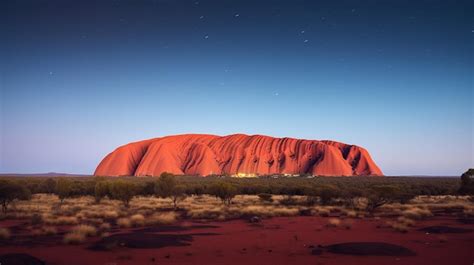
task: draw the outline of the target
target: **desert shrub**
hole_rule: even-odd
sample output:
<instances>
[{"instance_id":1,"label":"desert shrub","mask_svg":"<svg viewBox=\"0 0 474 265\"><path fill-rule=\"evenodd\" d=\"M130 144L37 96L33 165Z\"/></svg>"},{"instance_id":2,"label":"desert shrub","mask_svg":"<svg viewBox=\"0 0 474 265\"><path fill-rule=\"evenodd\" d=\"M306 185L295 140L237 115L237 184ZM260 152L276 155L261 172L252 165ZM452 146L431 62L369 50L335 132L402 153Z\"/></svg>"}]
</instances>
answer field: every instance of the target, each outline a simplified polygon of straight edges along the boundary
<instances>
[{"instance_id":1,"label":"desert shrub","mask_svg":"<svg viewBox=\"0 0 474 265\"><path fill-rule=\"evenodd\" d=\"M432 216L431 210L419 208L418 207L414 207L405 210L402 212L402 216L413 219L421 219L423 218Z\"/></svg>"},{"instance_id":2,"label":"desert shrub","mask_svg":"<svg viewBox=\"0 0 474 265\"><path fill-rule=\"evenodd\" d=\"M392 222L388 224L394 229L399 232L404 233L408 232L408 225L404 223Z\"/></svg>"},{"instance_id":3,"label":"desert shrub","mask_svg":"<svg viewBox=\"0 0 474 265\"><path fill-rule=\"evenodd\" d=\"M49 178L42 182L41 186L41 190L43 193L47 193L52 194L55 192L56 186L56 181L54 179L50 178Z\"/></svg>"},{"instance_id":4,"label":"desert shrub","mask_svg":"<svg viewBox=\"0 0 474 265\"><path fill-rule=\"evenodd\" d=\"M69 233L65 235L63 239L64 243L69 244L79 244L84 242L86 238L87 237L83 234L75 233Z\"/></svg>"},{"instance_id":5,"label":"desert shrub","mask_svg":"<svg viewBox=\"0 0 474 265\"><path fill-rule=\"evenodd\" d=\"M31 217L31 224L33 225L37 225L41 223L42 223L43 219L42 221L42 216L40 214L36 213L34 213Z\"/></svg>"},{"instance_id":6,"label":"desert shrub","mask_svg":"<svg viewBox=\"0 0 474 265\"><path fill-rule=\"evenodd\" d=\"M359 199L363 196L363 192L360 190L356 188L352 187L348 187L348 188L342 190L340 194L341 199L343 200L343 204L347 207L353 209L357 209L359 205Z\"/></svg>"},{"instance_id":7,"label":"desert shrub","mask_svg":"<svg viewBox=\"0 0 474 265\"><path fill-rule=\"evenodd\" d=\"M15 182L11 181L0 180L0 202L2 206L2 210L4 214L6 214L9 204L16 200L27 200L31 198L31 194L30 192L25 186Z\"/></svg>"},{"instance_id":8,"label":"desert shrub","mask_svg":"<svg viewBox=\"0 0 474 265\"><path fill-rule=\"evenodd\" d=\"M209 194L210 194L220 199L225 204L230 205L233 199L237 193L236 189L232 184L224 182L217 182L212 185L209 190Z\"/></svg>"},{"instance_id":9,"label":"desert shrub","mask_svg":"<svg viewBox=\"0 0 474 265\"><path fill-rule=\"evenodd\" d=\"M6 228L0 228L0 239L6 239L10 238L11 235L10 231Z\"/></svg>"},{"instance_id":10,"label":"desert shrub","mask_svg":"<svg viewBox=\"0 0 474 265\"><path fill-rule=\"evenodd\" d=\"M46 226L42 228L42 231L44 235L53 235L57 234L57 229L54 227L50 226Z\"/></svg>"},{"instance_id":11,"label":"desert shrub","mask_svg":"<svg viewBox=\"0 0 474 265\"><path fill-rule=\"evenodd\" d=\"M338 218L330 218L329 217L327 226L332 227L337 227L341 225L341 220Z\"/></svg>"},{"instance_id":12,"label":"desert shrub","mask_svg":"<svg viewBox=\"0 0 474 265\"><path fill-rule=\"evenodd\" d=\"M320 216L325 217L329 216L330 212L330 210L326 208L321 207L317 207L313 209L315 213L316 214Z\"/></svg>"},{"instance_id":13,"label":"desert shrub","mask_svg":"<svg viewBox=\"0 0 474 265\"><path fill-rule=\"evenodd\" d=\"M90 225L78 225L72 229L70 233L81 234L87 237L91 237L96 235L97 233L97 231L95 227Z\"/></svg>"},{"instance_id":14,"label":"desert shrub","mask_svg":"<svg viewBox=\"0 0 474 265\"><path fill-rule=\"evenodd\" d=\"M273 201L272 194L264 193L259 193L258 195L259 199L263 202L271 202Z\"/></svg>"},{"instance_id":15,"label":"desert shrub","mask_svg":"<svg viewBox=\"0 0 474 265\"><path fill-rule=\"evenodd\" d=\"M114 199L122 201L125 207L129 207L130 203L130 202L136 194L136 188L135 184L129 181L119 180L110 183L109 187L110 191L110 195L112 199Z\"/></svg>"},{"instance_id":16,"label":"desert shrub","mask_svg":"<svg viewBox=\"0 0 474 265\"><path fill-rule=\"evenodd\" d=\"M116 212L118 211L109 210L102 212L102 216L103 218L111 220L111 219L115 219L120 215Z\"/></svg>"},{"instance_id":17,"label":"desert shrub","mask_svg":"<svg viewBox=\"0 0 474 265\"><path fill-rule=\"evenodd\" d=\"M415 225L415 221L411 219L407 218L403 216L402 216L398 218L397 219L398 222L407 226L413 226Z\"/></svg>"},{"instance_id":18,"label":"desert shrub","mask_svg":"<svg viewBox=\"0 0 474 265\"><path fill-rule=\"evenodd\" d=\"M175 222L177 218L177 216L175 212L165 212L161 213L157 213L153 214L145 219L145 223L149 225L166 224L171 224Z\"/></svg>"},{"instance_id":19,"label":"desert shrub","mask_svg":"<svg viewBox=\"0 0 474 265\"><path fill-rule=\"evenodd\" d=\"M278 202L282 205L289 206L298 204L298 202L293 195L286 195Z\"/></svg>"},{"instance_id":20,"label":"desert shrub","mask_svg":"<svg viewBox=\"0 0 474 265\"><path fill-rule=\"evenodd\" d=\"M318 197L310 195L308 195L307 197L306 195L305 204L308 206L312 206L317 204L318 202Z\"/></svg>"},{"instance_id":21,"label":"desert shrub","mask_svg":"<svg viewBox=\"0 0 474 265\"><path fill-rule=\"evenodd\" d=\"M56 182L55 189L55 194L59 197L60 201L60 205L62 205L65 199L73 196L73 182L70 180L65 178L61 178Z\"/></svg>"},{"instance_id":22,"label":"desert shrub","mask_svg":"<svg viewBox=\"0 0 474 265\"><path fill-rule=\"evenodd\" d=\"M353 210L347 210L344 212L346 216L350 218L354 218L357 217L357 212Z\"/></svg>"},{"instance_id":23,"label":"desert shrub","mask_svg":"<svg viewBox=\"0 0 474 265\"><path fill-rule=\"evenodd\" d=\"M55 225L70 225L77 224L78 222L78 218L74 216L61 216L57 218L48 218L44 220L45 223Z\"/></svg>"},{"instance_id":24,"label":"desert shrub","mask_svg":"<svg viewBox=\"0 0 474 265\"><path fill-rule=\"evenodd\" d=\"M145 217L141 214L135 214L130 217L130 220L133 226L143 226L145 223Z\"/></svg>"},{"instance_id":25,"label":"desert shrub","mask_svg":"<svg viewBox=\"0 0 474 265\"><path fill-rule=\"evenodd\" d=\"M329 205L332 201L334 199L338 197L339 195L339 190L334 186L327 185L325 186L320 186L316 194L318 194L322 205Z\"/></svg>"},{"instance_id":26,"label":"desert shrub","mask_svg":"<svg viewBox=\"0 0 474 265\"><path fill-rule=\"evenodd\" d=\"M95 185L94 192L95 203L100 203L101 200L109 194L109 183L105 181L97 181Z\"/></svg>"},{"instance_id":27,"label":"desert shrub","mask_svg":"<svg viewBox=\"0 0 474 265\"><path fill-rule=\"evenodd\" d=\"M111 229L111 225L108 223L102 223L101 225L100 223L99 230L104 231L110 230Z\"/></svg>"},{"instance_id":28,"label":"desert shrub","mask_svg":"<svg viewBox=\"0 0 474 265\"><path fill-rule=\"evenodd\" d=\"M124 228L128 228L132 226L132 223L130 219L128 218L119 218L117 221L117 225L120 227Z\"/></svg>"}]
</instances>

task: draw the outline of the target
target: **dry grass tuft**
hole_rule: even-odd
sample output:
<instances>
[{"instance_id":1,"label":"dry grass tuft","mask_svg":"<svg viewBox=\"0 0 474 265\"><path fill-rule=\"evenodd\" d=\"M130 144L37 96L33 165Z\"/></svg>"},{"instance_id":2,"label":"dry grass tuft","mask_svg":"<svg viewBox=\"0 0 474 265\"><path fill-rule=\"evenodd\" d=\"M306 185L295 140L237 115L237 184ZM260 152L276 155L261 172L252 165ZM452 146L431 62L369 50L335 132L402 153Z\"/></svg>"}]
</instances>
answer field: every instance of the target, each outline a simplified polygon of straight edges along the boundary
<instances>
[{"instance_id":1,"label":"dry grass tuft","mask_svg":"<svg viewBox=\"0 0 474 265\"><path fill-rule=\"evenodd\" d=\"M352 218L356 218L358 214L356 211L352 210L347 210L345 213L347 217Z\"/></svg>"},{"instance_id":2,"label":"dry grass tuft","mask_svg":"<svg viewBox=\"0 0 474 265\"><path fill-rule=\"evenodd\" d=\"M130 220L133 226L143 226L145 223L145 217L141 214L135 214L130 217Z\"/></svg>"},{"instance_id":3,"label":"dry grass tuft","mask_svg":"<svg viewBox=\"0 0 474 265\"><path fill-rule=\"evenodd\" d=\"M315 211L317 215L324 217L328 217L330 213L330 209L321 207L315 207L314 210Z\"/></svg>"},{"instance_id":4,"label":"dry grass tuft","mask_svg":"<svg viewBox=\"0 0 474 265\"><path fill-rule=\"evenodd\" d=\"M111 229L111 225L108 223L103 223L99 226L99 230L102 231L106 231Z\"/></svg>"},{"instance_id":5,"label":"dry grass tuft","mask_svg":"<svg viewBox=\"0 0 474 265\"><path fill-rule=\"evenodd\" d=\"M408 228L406 224L398 223L395 222L391 224L391 227L397 231L400 232L404 233L408 232Z\"/></svg>"},{"instance_id":6,"label":"dry grass tuft","mask_svg":"<svg viewBox=\"0 0 474 265\"><path fill-rule=\"evenodd\" d=\"M95 236L97 234L97 230L94 226L86 225L81 225L74 227L71 231L71 233L77 234L81 234L87 237Z\"/></svg>"},{"instance_id":7,"label":"dry grass tuft","mask_svg":"<svg viewBox=\"0 0 474 265\"><path fill-rule=\"evenodd\" d=\"M412 208L407 209L402 212L402 216L403 216L410 219L421 219L427 217L429 217L433 215L429 209L424 209L416 207L412 207Z\"/></svg>"},{"instance_id":8,"label":"dry grass tuft","mask_svg":"<svg viewBox=\"0 0 474 265\"><path fill-rule=\"evenodd\" d=\"M118 218L119 215L117 211L111 210L107 211L105 211L102 216L105 219L114 219Z\"/></svg>"},{"instance_id":9,"label":"dry grass tuft","mask_svg":"<svg viewBox=\"0 0 474 265\"><path fill-rule=\"evenodd\" d=\"M73 225L78 224L78 218L74 216L59 216L61 217L54 218L54 217L46 219L45 222L45 223L53 225Z\"/></svg>"},{"instance_id":10,"label":"dry grass tuft","mask_svg":"<svg viewBox=\"0 0 474 265\"><path fill-rule=\"evenodd\" d=\"M411 219L407 218L403 216L402 216L397 219L397 221L401 224L403 224L407 226L411 226L410 227L415 225L415 221Z\"/></svg>"},{"instance_id":11,"label":"dry grass tuft","mask_svg":"<svg viewBox=\"0 0 474 265\"><path fill-rule=\"evenodd\" d=\"M84 242L86 238L87 237L83 234L75 233L69 233L65 235L63 239L64 243L69 244L79 244Z\"/></svg>"},{"instance_id":12,"label":"dry grass tuft","mask_svg":"<svg viewBox=\"0 0 474 265\"><path fill-rule=\"evenodd\" d=\"M177 216L178 215L174 212L166 212L162 213L156 213L146 218L145 222L149 225L164 224L171 224L175 222L176 222Z\"/></svg>"},{"instance_id":13,"label":"dry grass tuft","mask_svg":"<svg viewBox=\"0 0 474 265\"><path fill-rule=\"evenodd\" d=\"M327 226L330 227L339 227L341 224L341 220L338 218L329 218L328 221Z\"/></svg>"},{"instance_id":14,"label":"dry grass tuft","mask_svg":"<svg viewBox=\"0 0 474 265\"><path fill-rule=\"evenodd\" d=\"M0 239L9 239L11 235L10 231L8 230L10 229L4 228L0 228Z\"/></svg>"},{"instance_id":15,"label":"dry grass tuft","mask_svg":"<svg viewBox=\"0 0 474 265\"><path fill-rule=\"evenodd\" d=\"M132 223L130 219L128 218L119 218L117 221L117 225L120 227L124 228L128 228L132 226Z\"/></svg>"}]
</instances>

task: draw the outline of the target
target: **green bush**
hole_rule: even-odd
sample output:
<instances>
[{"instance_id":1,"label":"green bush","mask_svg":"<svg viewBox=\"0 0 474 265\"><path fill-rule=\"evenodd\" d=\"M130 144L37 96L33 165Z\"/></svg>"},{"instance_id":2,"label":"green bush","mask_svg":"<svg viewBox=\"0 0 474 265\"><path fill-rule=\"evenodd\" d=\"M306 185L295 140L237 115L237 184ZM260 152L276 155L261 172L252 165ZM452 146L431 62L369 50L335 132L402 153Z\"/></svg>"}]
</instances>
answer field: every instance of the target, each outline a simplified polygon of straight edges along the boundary
<instances>
[{"instance_id":1,"label":"green bush","mask_svg":"<svg viewBox=\"0 0 474 265\"><path fill-rule=\"evenodd\" d=\"M225 182L221 181L221 182L214 183L209 189L209 194L221 199L222 202L227 205L230 205L232 200L237 194L237 190L232 184Z\"/></svg>"},{"instance_id":2,"label":"green bush","mask_svg":"<svg viewBox=\"0 0 474 265\"><path fill-rule=\"evenodd\" d=\"M55 188L55 194L59 197L60 201L61 206L62 205L65 199L73 196L73 182L69 179L64 178L60 178L56 183Z\"/></svg>"},{"instance_id":3,"label":"green bush","mask_svg":"<svg viewBox=\"0 0 474 265\"><path fill-rule=\"evenodd\" d=\"M25 186L15 182L11 181L0 180L0 202L2 206L2 209L3 213L7 213L8 205L12 202L16 200L27 200L31 198L31 193Z\"/></svg>"},{"instance_id":4,"label":"green bush","mask_svg":"<svg viewBox=\"0 0 474 265\"><path fill-rule=\"evenodd\" d=\"M103 198L109 195L109 183L105 181L97 181L95 185L94 192L95 203L100 203Z\"/></svg>"},{"instance_id":5,"label":"green bush","mask_svg":"<svg viewBox=\"0 0 474 265\"><path fill-rule=\"evenodd\" d=\"M129 181L125 181L120 179L119 180L113 181L110 183L109 188L111 198L114 199L122 201L125 207L129 207L130 202L136 194L137 190L136 186L133 182Z\"/></svg>"}]
</instances>

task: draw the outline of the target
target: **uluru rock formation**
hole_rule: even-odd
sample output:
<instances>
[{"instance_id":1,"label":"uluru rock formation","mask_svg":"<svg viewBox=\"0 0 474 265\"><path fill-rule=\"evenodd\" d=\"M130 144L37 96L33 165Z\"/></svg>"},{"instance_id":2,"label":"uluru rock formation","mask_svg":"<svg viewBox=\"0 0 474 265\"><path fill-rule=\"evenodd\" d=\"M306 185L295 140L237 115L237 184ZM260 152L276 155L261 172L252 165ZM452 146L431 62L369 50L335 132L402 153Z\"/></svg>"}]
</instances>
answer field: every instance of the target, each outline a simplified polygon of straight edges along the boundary
<instances>
[{"instance_id":1,"label":"uluru rock formation","mask_svg":"<svg viewBox=\"0 0 474 265\"><path fill-rule=\"evenodd\" d=\"M98 166L94 175L99 176L158 176L163 172L167 172L180 175L196 175L205 176L213 174L244 175L293 174L309 174L321 176L383 176L382 172L372 159L367 151L362 147L331 141L308 140L288 138L277 138L260 135L251 135L237 134L226 136L221 136L198 134L185 134L151 139L127 144L118 148L104 158Z\"/></svg>"}]
</instances>

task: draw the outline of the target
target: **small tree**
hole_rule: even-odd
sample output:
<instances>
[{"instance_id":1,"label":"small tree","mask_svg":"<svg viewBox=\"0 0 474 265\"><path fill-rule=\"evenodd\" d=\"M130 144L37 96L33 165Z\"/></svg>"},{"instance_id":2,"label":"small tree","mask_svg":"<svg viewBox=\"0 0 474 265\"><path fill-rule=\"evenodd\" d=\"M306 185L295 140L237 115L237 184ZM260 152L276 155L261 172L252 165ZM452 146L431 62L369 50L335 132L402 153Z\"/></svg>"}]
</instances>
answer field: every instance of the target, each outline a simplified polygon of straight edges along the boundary
<instances>
[{"instance_id":1,"label":"small tree","mask_svg":"<svg viewBox=\"0 0 474 265\"><path fill-rule=\"evenodd\" d=\"M155 194L159 197L166 198L171 196L173 192L173 190L177 184L174 176L165 172L160 175L160 176L158 180L156 181L155 186Z\"/></svg>"},{"instance_id":2,"label":"small tree","mask_svg":"<svg viewBox=\"0 0 474 265\"><path fill-rule=\"evenodd\" d=\"M73 193L73 184L71 180L64 178L60 178L56 183L55 190L55 194L59 197L60 201L60 206L61 206L66 198L72 197Z\"/></svg>"},{"instance_id":3,"label":"small tree","mask_svg":"<svg viewBox=\"0 0 474 265\"><path fill-rule=\"evenodd\" d=\"M110 183L109 190L110 188L110 194L112 198L112 199L121 200L123 203L125 207L129 207L130 202L136 194L136 187L134 183L128 181L118 180Z\"/></svg>"},{"instance_id":4,"label":"small tree","mask_svg":"<svg viewBox=\"0 0 474 265\"><path fill-rule=\"evenodd\" d=\"M185 187L177 184L175 177L171 174L164 172L156 182L155 185L155 196L163 198L171 198L175 209L177 208L178 202L185 198Z\"/></svg>"},{"instance_id":5,"label":"small tree","mask_svg":"<svg viewBox=\"0 0 474 265\"><path fill-rule=\"evenodd\" d=\"M400 200L400 195L401 193L399 188L394 186L388 185L380 185L371 187L365 196L367 199L367 210L370 212L374 212L378 208L388 203L391 203Z\"/></svg>"},{"instance_id":6,"label":"small tree","mask_svg":"<svg viewBox=\"0 0 474 265\"><path fill-rule=\"evenodd\" d=\"M210 188L209 193L214 196L222 200L223 204L230 205L232 200L235 196L237 192L236 188L231 184L226 182L218 182L213 184Z\"/></svg>"},{"instance_id":7,"label":"small tree","mask_svg":"<svg viewBox=\"0 0 474 265\"><path fill-rule=\"evenodd\" d=\"M177 209L178 207L178 203L186 198L185 190L185 186L181 185L177 185L173 188L171 198L173 202L174 208Z\"/></svg>"},{"instance_id":8,"label":"small tree","mask_svg":"<svg viewBox=\"0 0 474 265\"><path fill-rule=\"evenodd\" d=\"M100 203L103 198L109 194L109 183L105 181L97 181L95 185L94 192L95 203Z\"/></svg>"},{"instance_id":9,"label":"small tree","mask_svg":"<svg viewBox=\"0 0 474 265\"><path fill-rule=\"evenodd\" d=\"M24 186L14 182L8 181L0 181L0 202L2 206L2 210L4 214L7 212L8 206L11 203L15 200L27 200L31 198L31 192Z\"/></svg>"}]
</instances>

